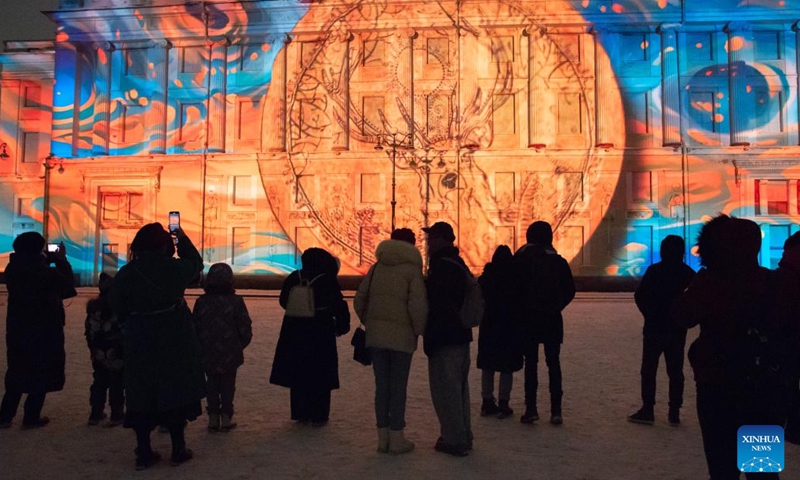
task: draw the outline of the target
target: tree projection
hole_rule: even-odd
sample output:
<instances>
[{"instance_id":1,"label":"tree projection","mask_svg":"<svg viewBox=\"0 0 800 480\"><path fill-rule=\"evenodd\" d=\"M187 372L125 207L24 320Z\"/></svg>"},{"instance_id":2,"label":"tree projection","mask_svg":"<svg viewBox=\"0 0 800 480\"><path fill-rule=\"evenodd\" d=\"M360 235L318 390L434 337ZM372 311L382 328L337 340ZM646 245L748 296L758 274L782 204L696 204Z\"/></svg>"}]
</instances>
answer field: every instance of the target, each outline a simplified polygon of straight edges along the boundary
<instances>
[{"instance_id":1,"label":"tree projection","mask_svg":"<svg viewBox=\"0 0 800 480\"><path fill-rule=\"evenodd\" d=\"M124 263L131 237L144 222L165 221L168 210L181 210L183 226L198 240L206 263L227 261L240 273L286 273L297 266L301 250L318 245L342 260L342 274L363 274L373 262L375 248L396 225L416 231L439 220L453 223L464 258L477 273L499 243L520 248L528 224L543 219L555 226L555 245L579 276L625 277L639 275L658 258L657 246L668 233L682 235L691 246L701 223L719 212L756 219L764 234L761 263L774 266L784 239L798 228L797 30L800 2L716 1L697 6L676 0L450 1L373 0L299 1L62 0L60 9L49 14L59 28L54 48L1 54L0 138L13 158L0 164L2 199L12 226L2 237L7 252L14 234L36 228L68 244L71 260L86 283ZM48 62L52 78L33 67Z\"/></svg>"}]
</instances>

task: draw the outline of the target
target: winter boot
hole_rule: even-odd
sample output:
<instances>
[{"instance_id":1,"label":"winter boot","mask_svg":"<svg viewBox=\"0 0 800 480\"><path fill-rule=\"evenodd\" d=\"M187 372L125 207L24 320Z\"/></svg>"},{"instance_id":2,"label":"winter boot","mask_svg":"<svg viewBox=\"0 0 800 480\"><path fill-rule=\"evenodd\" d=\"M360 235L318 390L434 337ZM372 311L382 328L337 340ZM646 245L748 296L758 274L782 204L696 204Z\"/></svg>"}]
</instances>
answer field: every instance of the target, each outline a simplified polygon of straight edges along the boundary
<instances>
[{"instance_id":1,"label":"winter boot","mask_svg":"<svg viewBox=\"0 0 800 480\"><path fill-rule=\"evenodd\" d=\"M220 422L220 431L227 432L237 427L237 423L231 419L231 415L222 412Z\"/></svg>"},{"instance_id":2,"label":"winter boot","mask_svg":"<svg viewBox=\"0 0 800 480\"><path fill-rule=\"evenodd\" d=\"M404 437L403 430L389 430L389 440L388 453L395 455L411 452L415 448L415 444Z\"/></svg>"},{"instance_id":3,"label":"winter boot","mask_svg":"<svg viewBox=\"0 0 800 480\"><path fill-rule=\"evenodd\" d=\"M99 425L101 421L107 417L102 406L98 407L92 407L92 408L87 424L89 426L95 426Z\"/></svg>"},{"instance_id":4,"label":"winter boot","mask_svg":"<svg viewBox=\"0 0 800 480\"><path fill-rule=\"evenodd\" d=\"M389 443L390 439L389 428L378 428L378 446L377 451L380 453L387 453L389 448Z\"/></svg>"},{"instance_id":5,"label":"winter boot","mask_svg":"<svg viewBox=\"0 0 800 480\"><path fill-rule=\"evenodd\" d=\"M648 425L654 425L654 412L652 406L643 406L642 408L633 414L628 417L628 420L633 423L643 424Z\"/></svg>"},{"instance_id":6,"label":"winter boot","mask_svg":"<svg viewBox=\"0 0 800 480\"><path fill-rule=\"evenodd\" d=\"M109 427L115 427L123 424L125 418L124 411L124 407L120 406L111 406L111 414L110 419L106 426Z\"/></svg>"},{"instance_id":7,"label":"winter boot","mask_svg":"<svg viewBox=\"0 0 800 480\"><path fill-rule=\"evenodd\" d=\"M520 422L524 424L529 424L539 420L539 416L538 411L536 406L527 406L524 414L520 417Z\"/></svg>"},{"instance_id":8,"label":"winter boot","mask_svg":"<svg viewBox=\"0 0 800 480\"><path fill-rule=\"evenodd\" d=\"M481 416L491 416L496 415L499 411L497 404L495 402L494 398L484 398L481 408Z\"/></svg>"},{"instance_id":9,"label":"winter boot","mask_svg":"<svg viewBox=\"0 0 800 480\"><path fill-rule=\"evenodd\" d=\"M498 417L500 419L504 419L509 417L513 415L514 411L510 408L509 404L509 400L504 400L500 399L498 407L498 412L499 410Z\"/></svg>"},{"instance_id":10,"label":"winter boot","mask_svg":"<svg viewBox=\"0 0 800 480\"><path fill-rule=\"evenodd\" d=\"M208 432L219 432L221 427L220 422L220 415L215 413L208 413Z\"/></svg>"}]
</instances>

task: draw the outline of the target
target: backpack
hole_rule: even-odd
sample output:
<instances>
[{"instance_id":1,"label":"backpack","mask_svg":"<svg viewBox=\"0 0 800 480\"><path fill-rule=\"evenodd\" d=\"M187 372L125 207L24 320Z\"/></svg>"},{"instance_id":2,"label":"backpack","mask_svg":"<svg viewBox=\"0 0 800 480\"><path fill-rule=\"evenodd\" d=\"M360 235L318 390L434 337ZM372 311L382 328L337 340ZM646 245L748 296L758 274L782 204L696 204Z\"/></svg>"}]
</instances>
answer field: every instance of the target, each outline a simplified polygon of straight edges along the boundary
<instances>
[{"instance_id":1,"label":"backpack","mask_svg":"<svg viewBox=\"0 0 800 480\"><path fill-rule=\"evenodd\" d=\"M792 346L790 339L784 332L767 326L764 320L771 315L769 306L774 304L775 284L774 274L769 277L766 300L759 309L757 305L749 306L742 329L742 341L735 354L736 376L739 386L740 408L747 412L769 412L782 411L785 407L783 398L788 398L790 381L790 361Z\"/></svg>"},{"instance_id":2,"label":"backpack","mask_svg":"<svg viewBox=\"0 0 800 480\"><path fill-rule=\"evenodd\" d=\"M315 315L315 309L314 290L312 285L322 274L318 275L312 279L304 279L298 270L299 283L290 289L285 310L285 315L288 316L302 318L313 318Z\"/></svg>"},{"instance_id":3,"label":"backpack","mask_svg":"<svg viewBox=\"0 0 800 480\"><path fill-rule=\"evenodd\" d=\"M471 329L479 326L484 314L485 304L482 290L477 280L468 269L465 268L458 262L449 258L443 258L457 265L464 271L465 277L466 289L463 302L459 311L459 316L462 327Z\"/></svg>"}]
</instances>

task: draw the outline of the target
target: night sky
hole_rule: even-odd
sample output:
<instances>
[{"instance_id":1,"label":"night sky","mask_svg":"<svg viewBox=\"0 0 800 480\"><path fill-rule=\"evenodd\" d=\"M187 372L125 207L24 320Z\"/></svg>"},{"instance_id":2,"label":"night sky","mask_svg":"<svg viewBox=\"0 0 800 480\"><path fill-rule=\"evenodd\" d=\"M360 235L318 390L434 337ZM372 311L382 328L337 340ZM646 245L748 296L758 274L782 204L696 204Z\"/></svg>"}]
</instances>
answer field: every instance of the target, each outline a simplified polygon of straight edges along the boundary
<instances>
[{"instance_id":1,"label":"night sky","mask_svg":"<svg viewBox=\"0 0 800 480\"><path fill-rule=\"evenodd\" d=\"M57 9L59 0L3 0L3 13L0 17L0 51L4 48L2 43L8 40L54 40L55 34L54 24L40 11Z\"/></svg>"}]
</instances>

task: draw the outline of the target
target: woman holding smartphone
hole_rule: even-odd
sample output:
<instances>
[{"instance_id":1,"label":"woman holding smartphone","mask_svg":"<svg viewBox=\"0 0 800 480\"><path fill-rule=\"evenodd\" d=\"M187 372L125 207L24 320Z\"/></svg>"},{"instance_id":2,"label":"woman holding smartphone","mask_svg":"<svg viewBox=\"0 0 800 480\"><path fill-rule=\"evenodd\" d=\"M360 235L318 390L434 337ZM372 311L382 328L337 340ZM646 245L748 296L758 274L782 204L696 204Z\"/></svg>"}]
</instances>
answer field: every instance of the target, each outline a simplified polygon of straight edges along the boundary
<instances>
[{"instance_id":1,"label":"woman holding smartphone","mask_svg":"<svg viewBox=\"0 0 800 480\"><path fill-rule=\"evenodd\" d=\"M130 261L119 270L110 293L111 304L123 325L123 345L125 353L126 427L134 429L137 438L136 459L136 470L143 470L157 463L162 457L150 447L150 432L158 425L167 425L172 441L171 464L178 465L191 459L194 453L186 447L184 437L185 420L194 420L202 413L200 401L205 395L205 380L200 361L200 349L192 322L191 313L184 299L184 291L203 269L202 258L186 234L178 227L172 232L177 238L178 259L174 257L176 247L169 232L159 223L152 223L140 228L130 247Z\"/></svg>"}]
</instances>

